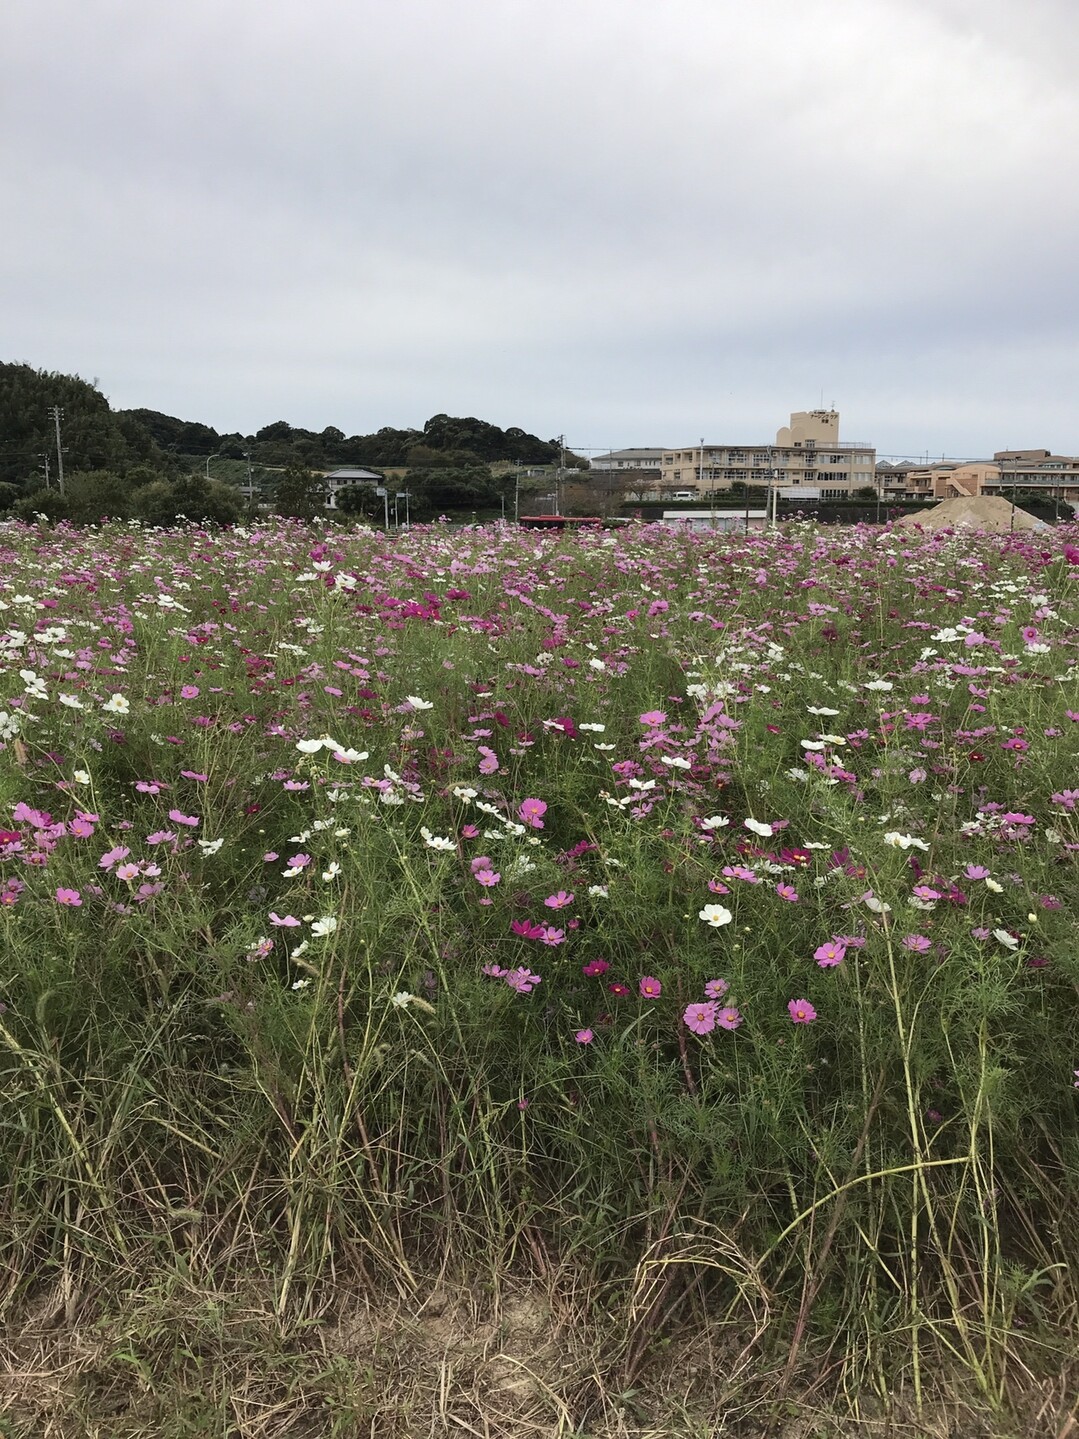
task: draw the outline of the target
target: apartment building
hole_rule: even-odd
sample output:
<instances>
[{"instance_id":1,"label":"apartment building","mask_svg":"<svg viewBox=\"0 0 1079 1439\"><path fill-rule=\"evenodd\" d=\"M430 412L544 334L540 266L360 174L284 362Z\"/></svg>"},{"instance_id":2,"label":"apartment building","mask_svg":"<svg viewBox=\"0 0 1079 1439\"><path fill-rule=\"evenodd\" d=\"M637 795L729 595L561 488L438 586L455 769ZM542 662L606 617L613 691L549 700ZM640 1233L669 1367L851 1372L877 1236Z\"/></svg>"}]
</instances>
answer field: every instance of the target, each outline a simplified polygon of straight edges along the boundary
<instances>
[{"instance_id":1,"label":"apartment building","mask_svg":"<svg viewBox=\"0 0 1079 1439\"><path fill-rule=\"evenodd\" d=\"M821 500L843 498L858 489L875 484L876 448L863 441L841 442L839 438L839 413L833 409L791 413L789 425L778 430L775 442L702 444L663 451L660 481L663 490L696 490L699 496L730 489L736 484L763 486L775 485L796 492L800 489L819 492Z\"/></svg>"},{"instance_id":2,"label":"apartment building","mask_svg":"<svg viewBox=\"0 0 1079 1439\"><path fill-rule=\"evenodd\" d=\"M1056 456L1046 450L996 451L992 461L944 461L924 466L902 464L877 466L877 480L884 500L942 500L998 493L1006 498L1019 491L1040 491L1049 498L1073 502L1079 501L1079 457Z\"/></svg>"},{"instance_id":3,"label":"apartment building","mask_svg":"<svg viewBox=\"0 0 1079 1439\"><path fill-rule=\"evenodd\" d=\"M653 473L658 480L660 474L662 457L664 453L662 448L630 448L614 451L593 457L590 462L590 469L607 472L614 471L628 471L636 474Z\"/></svg>"}]
</instances>

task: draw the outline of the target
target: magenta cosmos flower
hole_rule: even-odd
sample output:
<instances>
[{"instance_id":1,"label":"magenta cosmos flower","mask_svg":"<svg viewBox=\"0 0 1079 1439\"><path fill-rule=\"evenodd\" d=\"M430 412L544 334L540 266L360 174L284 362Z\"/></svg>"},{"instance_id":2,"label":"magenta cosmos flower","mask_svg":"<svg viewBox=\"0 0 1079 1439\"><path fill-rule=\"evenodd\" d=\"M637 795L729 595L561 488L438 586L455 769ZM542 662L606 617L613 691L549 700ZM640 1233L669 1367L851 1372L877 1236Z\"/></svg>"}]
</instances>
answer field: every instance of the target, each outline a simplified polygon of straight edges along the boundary
<instances>
[{"instance_id":1,"label":"magenta cosmos flower","mask_svg":"<svg viewBox=\"0 0 1079 1439\"><path fill-rule=\"evenodd\" d=\"M662 993L662 985L658 980L650 976L646 976L641 979L639 983L639 990L642 997L649 998L658 998Z\"/></svg>"},{"instance_id":2,"label":"magenta cosmos flower","mask_svg":"<svg viewBox=\"0 0 1079 1439\"><path fill-rule=\"evenodd\" d=\"M833 967L839 965L846 956L846 947L840 940L832 939L819 946L814 953L814 957L820 967Z\"/></svg>"},{"instance_id":3,"label":"magenta cosmos flower","mask_svg":"<svg viewBox=\"0 0 1079 1439\"><path fill-rule=\"evenodd\" d=\"M546 812L548 808L547 804L541 800L534 798L525 798L518 807L518 816L521 822L527 826L536 829L544 829L544 823L542 817Z\"/></svg>"},{"instance_id":4,"label":"magenta cosmos flower","mask_svg":"<svg viewBox=\"0 0 1079 1439\"><path fill-rule=\"evenodd\" d=\"M811 1023L817 1018L817 1013L812 1005L805 999L793 999L787 1004L791 1019L795 1023Z\"/></svg>"}]
</instances>

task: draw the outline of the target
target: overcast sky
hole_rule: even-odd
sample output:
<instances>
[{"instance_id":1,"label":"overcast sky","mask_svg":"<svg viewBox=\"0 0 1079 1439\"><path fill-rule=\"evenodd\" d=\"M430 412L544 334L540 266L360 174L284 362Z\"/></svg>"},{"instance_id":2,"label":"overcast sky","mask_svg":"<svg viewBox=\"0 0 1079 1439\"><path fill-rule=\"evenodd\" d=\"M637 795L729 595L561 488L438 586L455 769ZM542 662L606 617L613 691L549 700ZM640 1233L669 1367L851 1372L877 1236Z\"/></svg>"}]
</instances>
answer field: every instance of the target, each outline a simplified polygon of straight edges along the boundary
<instances>
[{"instance_id":1,"label":"overcast sky","mask_svg":"<svg viewBox=\"0 0 1079 1439\"><path fill-rule=\"evenodd\" d=\"M115 407L146 407L246 434L274 420L350 433L413 425L442 410L565 437L578 449L771 439L792 410L835 404L843 438L870 441L883 454L978 455L1031 445L1079 454L1079 4L1071 0L177 0L6 0L0 25L1 358L97 379Z\"/></svg>"}]
</instances>

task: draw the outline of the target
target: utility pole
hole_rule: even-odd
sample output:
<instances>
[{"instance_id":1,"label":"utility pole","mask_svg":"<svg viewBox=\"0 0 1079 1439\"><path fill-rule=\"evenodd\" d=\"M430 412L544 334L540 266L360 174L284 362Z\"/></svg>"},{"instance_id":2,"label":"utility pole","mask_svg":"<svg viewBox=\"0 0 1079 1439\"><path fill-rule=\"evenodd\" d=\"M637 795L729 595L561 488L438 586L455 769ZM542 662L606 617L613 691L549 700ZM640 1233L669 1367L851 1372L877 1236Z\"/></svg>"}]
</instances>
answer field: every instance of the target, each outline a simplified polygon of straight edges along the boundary
<instances>
[{"instance_id":1,"label":"utility pole","mask_svg":"<svg viewBox=\"0 0 1079 1439\"><path fill-rule=\"evenodd\" d=\"M561 514L561 492L564 487L565 459L565 445L564 434L559 436L560 452L559 468L555 488L555 514Z\"/></svg>"},{"instance_id":2,"label":"utility pole","mask_svg":"<svg viewBox=\"0 0 1079 1439\"><path fill-rule=\"evenodd\" d=\"M45 481L45 486L46 490L50 489L50 456L48 452L42 452L39 457L44 461Z\"/></svg>"},{"instance_id":3,"label":"utility pole","mask_svg":"<svg viewBox=\"0 0 1079 1439\"><path fill-rule=\"evenodd\" d=\"M56 448L58 467L58 481L59 492L62 497L65 491L64 481L63 456L61 437L61 422L64 412L61 406L52 406L49 412L55 424Z\"/></svg>"},{"instance_id":4,"label":"utility pole","mask_svg":"<svg viewBox=\"0 0 1079 1439\"><path fill-rule=\"evenodd\" d=\"M515 484L514 509L514 519L515 525L519 520L519 500L520 478L520 460L516 461Z\"/></svg>"}]
</instances>

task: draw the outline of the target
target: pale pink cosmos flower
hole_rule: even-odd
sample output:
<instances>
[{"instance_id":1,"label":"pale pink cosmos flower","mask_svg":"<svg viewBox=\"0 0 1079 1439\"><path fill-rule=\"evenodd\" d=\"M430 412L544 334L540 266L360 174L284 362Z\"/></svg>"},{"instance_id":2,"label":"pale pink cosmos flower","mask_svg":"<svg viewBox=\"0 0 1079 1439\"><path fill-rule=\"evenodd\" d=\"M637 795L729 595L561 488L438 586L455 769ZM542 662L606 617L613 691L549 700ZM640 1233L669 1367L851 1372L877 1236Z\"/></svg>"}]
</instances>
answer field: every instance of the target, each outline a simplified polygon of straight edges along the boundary
<instances>
[{"instance_id":1,"label":"pale pink cosmos flower","mask_svg":"<svg viewBox=\"0 0 1079 1439\"><path fill-rule=\"evenodd\" d=\"M713 1000L719 1000L727 993L730 987L729 982L722 978L716 978L710 980L705 983L704 988L705 993L708 999Z\"/></svg>"},{"instance_id":2,"label":"pale pink cosmos flower","mask_svg":"<svg viewBox=\"0 0 1079 1439\"><path fill-rule=\"evenodd\" d=\"M200 821L198 817L184 815L179 809L171 809L168 816L173 822L191 827L197 827Z\"/></svg>"},{"instance_id":3,"label":"pale pink cosmos flower","mask_svg":"<svg viewBox=\"0 0 1079 1439\"><path fill-rule=\"evenodd\" d=\"M568 893L563 890L559 891L545 898L544 902L545 906L554 909L560 909L568 906L573 903L575 895L572 892Z\"/></svg>"},{"instance_id":4,"label":"pale pink cosmos flower","mask_svg":"<svg viewBox=\"0 0 1079 1439\"><path fill-rule=\"evenodd\" d=\"M499 761L495 752L487 746L479 745L479 752L481 756L478 767L481 774L486 775L497 773L500 767Z\"/></svg>"},{"instance_id":5,"label":"pale pink cosmos flower","mask_svg":"<svg viewBox=\"0 0 1079 1439\"><path fill-rule=\"evenodd\" d=\"M926 936L919 934L909 934L904 936L901 942L904 948L911 952L922 953L927 952L931 947L932 941Z\"/></svg>"},{"instance_id":6,"label":"pale pink cosmos flower","mask_svg":"<svg viewBox=\"0 0 1079 1439\"><path fill-rule=\"evenodd\" d=\"M778 897L788 902L795 903L799 902L799 895L794 887L785 883L780 883L775 886L775 891Z\"/></svg>"},{"instance_id":7,"label":"pale pink cosmos flower","mask_svg":"<svg viewBox=\"0 0 1079 1439\"><path fill-rule=\"evenodd\" d=\"M117 846L104 853L99 861L99 868L110 870L115 864L128 858L131 850L122 846Z\"/></svg>"},{"instance_id":8,"label":"pale pink cosmos flower","mask_svg":"<svg viewBox=\"0 0 1079 1439\"><path fill-rule=\"evenodd\" d=\"M288 928L299 927L301 921L290 914L283 916L282 917L272 910L269 914L269 918L272 924L277 927L284 927Z\"/></svg>"},{"instance_id":9,"label":"pale pink cosmos flower","mask_svg":"<svg viewBox=\"0 0 1079 1439\"><path fill-rule=\"evenodd\" d=\"M500 883L501 878L501 874L488 868L473 871L477 883L484 887L489 888L496 886Z\"/></svg>"},{"instance_id":10,"label":"pale pink cosmos flower","mask_svg":"<svg viewBox=\"0 0 1079 1439\"><path fill-rule=\"evenodd\" d=\"M564 942L565 938L565 930L550 926L542 928L541 934L538 936L545 945L552 947L556 946Z\"/></svg>"},{"instance_id":11,"label":"pale pink cosmos flower","mask_svg":"<svg viewBox=\"0 0 1079 1439\"><path fill-rule=\"evenodd\" d=\"M594 1032L589 1028L584 1028L575 1032L574 1038L577 1043L583 1045L587 1045L592 1043L594 1038Z\"/></svg>"},{"instance_id":12,"label":"pale pink cosmos flower","mask_svg":"<svg viewBox=\"0 0 1079 1439\"><path fill-rule=\"evenodd\" d=\"M187 684L182 687L180 692L183 699L192 699L197 698L200 692L198 687L192 684Z\"/></svg>"},{"instance_id":13,"label":"pale pink cosmos flower","mask_svg":"<svg viewBox=\"0 0 1079 1439\"><path fill-rule=\"evenodd\" d=\"M55 892L56 901L60 904L70 907L80 907L82 904L82 899L80 893L77 889L58 887Z\"/></svg>"},{"instance_id":14,"label":"pale pink cosmos flower","mask_svg":"<svg viewBox=\"0 0 1079 1439\"><path fill-rule=\"evenodd\" d=\"M667 714L660 710L652 710L641 714L638 719L641 724L651 728L657 728L665 724L667 720Z\"/></svg>"},{"instance_id":15,"label":"pale pink cosmos flower","mask_svg":"<svg viewBox=\"0 0 1079 1439\"><path fill-rule=\"evenodd\" d=\"M717 1021L717 1008L716 1003L709 1001L691 1003L685 1010L683 1016L683 1022L693 1032L700 1035L708 1034L715 1028Z\"/></svg>"},{"instance_id":16,"label":"pale pink cosmos flower","mask_svg":"<svg viewBox=\"0 0 1079 1439\"><path fill-rule=\"evenodd\" d=\"M716 1019L717 1024L724 1029L732 1031L739 1027L743 1021L743 1017L737 1007L729 1007L720 1010L717 1014Z\"/></svg>"},{"instance_id":17,"label":"pale pink cosmos flower","mask_svg":"<svg viewBox=\"0 0 1079 1439\"><path fill-rule=\"evenodd\" d=\"M811 1023L817 1018L817 1013L813 1006L805 999L792 999L788 1004L788 1010L793 1023Z\"/></svg>"}]
</instances>

